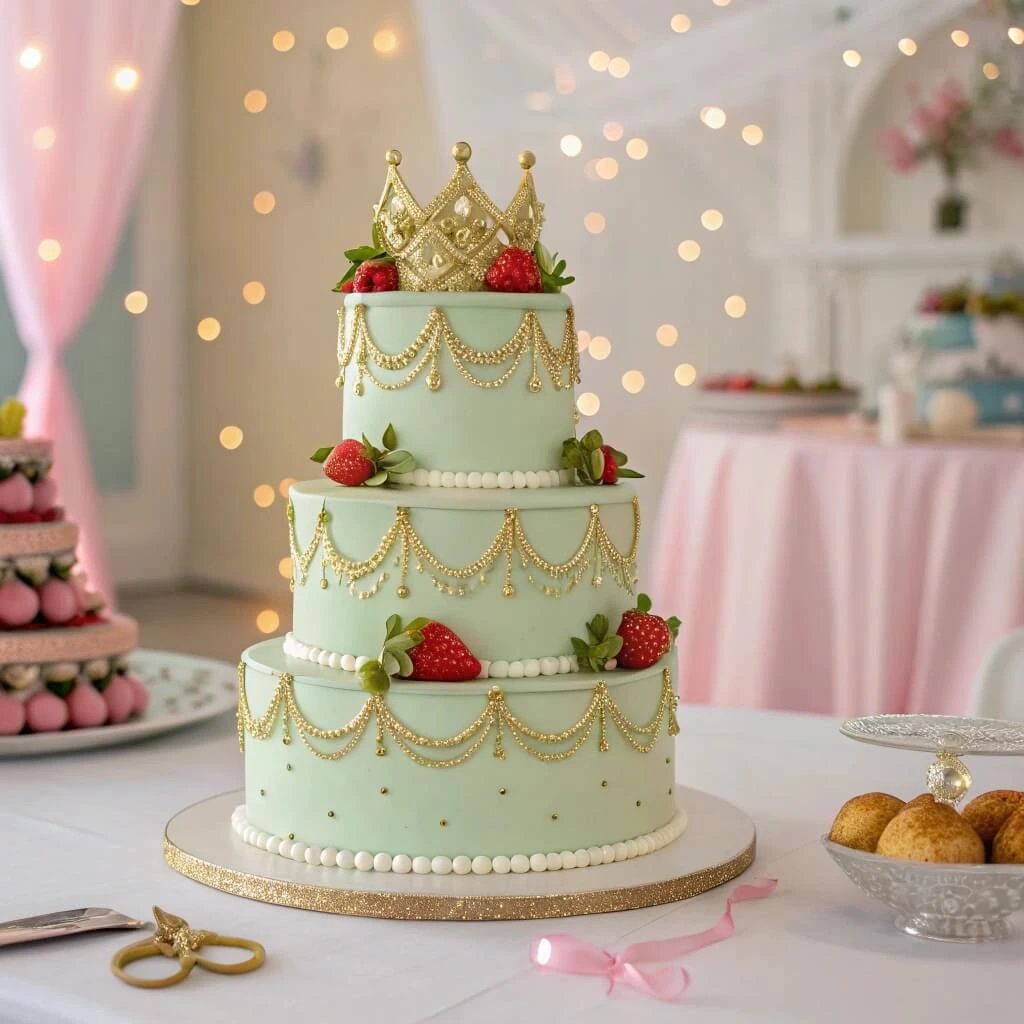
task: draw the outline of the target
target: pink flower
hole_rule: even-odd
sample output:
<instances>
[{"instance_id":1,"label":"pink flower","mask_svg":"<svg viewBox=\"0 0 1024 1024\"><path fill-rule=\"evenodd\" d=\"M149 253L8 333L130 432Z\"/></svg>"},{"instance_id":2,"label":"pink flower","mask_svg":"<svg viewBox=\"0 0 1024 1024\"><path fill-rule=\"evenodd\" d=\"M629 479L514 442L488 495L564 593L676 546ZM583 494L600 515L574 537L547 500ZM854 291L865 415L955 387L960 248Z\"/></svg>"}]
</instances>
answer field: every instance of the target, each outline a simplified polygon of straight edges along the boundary
<instances>
[{"instance_id":1,"label":"pink flower","mask_svg":"<svg viewBox=\"0 0 1024 1024\"><path fill-rule=\"evenodd\" d=\"M967 107L961 83L954 79L948 79L939 90L933 109L933 114L938 121L946 121Z\"/></svg>"},{"instance_id":2,"label":"pink flower","mask_svg":"<svg viewBox=\"0 0 1024 1024\"><path fill-rule=\"evenodd\" d=\"M917 161L916 153L913 145L904 133L895 127L889 127L882 130L879 137L879 145L891 166L896 170L902 173L907 173L915 168Z\"/></svg>"},{"instance_id":3,"label":"pink flower","mask_svg":"<svg viewBox=\"0 0 1024 1024\"><path fill-rule=\"evenodd\" d=\"M998 129L994 134L992 140L993 148L1004 156L1014 160L1024 160L1024 139L1012 126L1005 126Z\"/></svg>"}]
</instances>

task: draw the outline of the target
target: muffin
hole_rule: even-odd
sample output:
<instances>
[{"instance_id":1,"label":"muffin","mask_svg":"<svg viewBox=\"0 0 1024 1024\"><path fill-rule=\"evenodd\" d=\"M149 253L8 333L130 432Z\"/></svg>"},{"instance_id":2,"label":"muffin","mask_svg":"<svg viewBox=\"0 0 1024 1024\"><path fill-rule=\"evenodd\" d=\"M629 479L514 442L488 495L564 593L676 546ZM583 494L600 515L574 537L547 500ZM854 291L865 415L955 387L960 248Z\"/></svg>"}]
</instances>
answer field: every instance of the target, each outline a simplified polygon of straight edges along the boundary
<instances>
[{"instance_id":1,"label":"muffin","mask_svg":"<svg viewBox=\"0 0 1024 1024\"><path fill-rule=\"evenodd\" d=\"M876 852L881 855L903 860L934 863L984 863L985 849L982 840L974 830L953 808L936 802L930 805L923 801L915 806L907 806L889 822L879 839Z\"/></svg>"},{"instance_id":2,"label":"muffin","mask_svg":"<svg viewBox=\"0 0 1024 1024\"><path fill-rule=\"evenodd\" d=\"M903 800L889 794L874 792L856 796L845 803L836 817L829 834L829 839L837 844L867 852L874 852L883 831L889 823L904 806Z\"/></svg>"},{"instance_id":3,"label":"muffin","mask_svg":"<svg viewBox=\"0 0 1024 1024\"><path fill-rule=\"evenodd\" d=\"M969 802L963 809L963 818L975 829L987 847L991 844L1003 825L1014 812L1024 806L1024 793L1011 790L996 790L981 794Z\"/></svg>"},{"instance_id":4,"label":"muffin","mask_svg":"<svg viewBox=\"0 0 1024 1024\"><path fill-rule=\"evenodd\" d=\"M1000 828L993 841L992 848L992 862L1002 864L1024 864L1024 804L1009 816Z\"/></svg>"}]
</instances>

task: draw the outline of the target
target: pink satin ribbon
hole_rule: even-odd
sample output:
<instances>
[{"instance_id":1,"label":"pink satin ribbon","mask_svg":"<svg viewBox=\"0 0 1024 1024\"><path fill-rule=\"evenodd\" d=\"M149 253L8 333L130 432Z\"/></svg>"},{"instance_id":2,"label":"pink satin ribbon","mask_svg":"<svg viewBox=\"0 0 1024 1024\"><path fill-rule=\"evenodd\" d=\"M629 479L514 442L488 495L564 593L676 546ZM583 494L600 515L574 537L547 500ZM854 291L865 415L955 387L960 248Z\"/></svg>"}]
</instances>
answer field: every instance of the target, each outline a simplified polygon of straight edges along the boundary
<instances>
[{"instance_id":1,"label":"pink satin ribbon","mask_svg":"<svg viewBox=\"0 0 1024 1024\"><path fill-rule=\"evenodd\" d=\"M729 938L735 931L732 910L735 903L760 899L771 895L777 887L776 879L758 878L734 888L726 902L726 909L716 924L702 932L665 939L634 944L614 955L572 935L556 934L539 937L531 945L530 958L534 964L543 969L578 975L603 976L607 982L606 995L611 993L617 983L626 985L659 1000L672 1001L681 996L689 987L690 977L683 967L667 967L655 970L644 970L639 965L675 960L690 953Z\"/></svg>"}]
</instances>

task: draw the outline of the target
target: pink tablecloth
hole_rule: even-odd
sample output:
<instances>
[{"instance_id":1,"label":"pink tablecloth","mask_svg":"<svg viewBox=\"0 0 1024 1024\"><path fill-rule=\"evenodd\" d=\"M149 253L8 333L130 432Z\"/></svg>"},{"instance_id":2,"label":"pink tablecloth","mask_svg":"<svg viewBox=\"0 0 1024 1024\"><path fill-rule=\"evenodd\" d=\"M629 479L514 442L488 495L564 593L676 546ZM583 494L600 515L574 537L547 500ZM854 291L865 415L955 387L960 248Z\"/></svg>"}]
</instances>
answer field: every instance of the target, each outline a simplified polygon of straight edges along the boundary
<instances>
[{"instance_id":1,"label":"pink tablecloth","mask_svg":"<svg viewBox=\"0 0 1024 1024\"><path fill-rule=\"evenodd\" d=\"M847 715L889 711L964 712L979 664L1000 636L1024 623L1024 454L1019 449L924 443L886 450L873 443L790 433L762 434L689 429L682 434L669 469L648 571L656 608L683 618L679 648L682 697L688 702L798 710Z\"/></svg>"}]
</instances>

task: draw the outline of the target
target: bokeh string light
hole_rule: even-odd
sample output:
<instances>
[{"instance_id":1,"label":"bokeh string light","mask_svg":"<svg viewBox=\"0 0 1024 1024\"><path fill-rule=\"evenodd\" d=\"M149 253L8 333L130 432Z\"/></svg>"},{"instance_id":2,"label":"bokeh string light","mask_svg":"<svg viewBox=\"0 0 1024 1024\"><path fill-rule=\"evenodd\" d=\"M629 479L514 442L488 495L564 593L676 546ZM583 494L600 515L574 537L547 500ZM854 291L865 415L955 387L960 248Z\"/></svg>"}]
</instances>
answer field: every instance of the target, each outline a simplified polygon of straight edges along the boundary
<instances>
[{"instance_id":1,"label":"bokeh string light","mask_svg":"<svg viewBox=\"0 0 1024 1024\"><path fill-rule=\"evenodd\" d=\"M124 306L127 311L134 315L138 315L144 312L148 306L148 297L145 291L135 290L128 293L124 299Z\"/></svg>"},{"instance_id":2,"label":"bokeh string light","mask_svg":"<svg viewBox=\"0 0 1024 1024\"><path fill-rule=\"evenodd\" d=\"M243 98L243 103L245 110L251 113L260 113L266 108L268 100L265 91L258 89L252 89L245 94Z\"/></svg>"},{"instance_id":3,"label":"bokeh string light","mask_svg":"<svg viewBox=\"0 0 1024 1024\"><path fill-rule=\"evenodd\" d=\"M1024 28L1017 26L1011 26L1007 31L1008 38L1014 45L1024 45Z\"/></svg>"},{"instance_id":4,"label":"bokeh string light","mask_svg":"<svg viewBox=\"0 0 1024 1024\"><path fill-rule=\"evenodd\" d=\"M229 451L234 451L243 443L244 437L244 433L241 428L235 425L227 425L222 428L219 433L219 441L222 447Z\"/></svg>"},{"instance_id":5,"label":"bokeh string light","mask_svg":"<svg viewBox=\"0 0 1024 1024\"><path fill-rule=\"evenodd\" d=\"M609 121L604 124L602 130L603 137L608 141L615 142L620 140L624 133L624 128L619 122Z\"/></svg>"},{"instance_id":6,"label":"bokeh string light","mask_svg":"<svg viewBox=\"0 0 1024 1024\"><path fill-rule=\"evenodd\" d=\"M269 484L263 483L255 487L253 493L253 501L259 507L265 509L271 507L274 503L276 496L273 486Z\"/></svg>"},{"instance_id":7,"label":"bokeh string light","mask_svg":"<svg viewBox=\"0 0 1024 1024\"><path fill-rule=\"evenodd\" d=\"M263 215L269 214L274 208L276 204L276 198L273 192L263 190L256 193L253 198L252 205L256 212Z\"/></svg>"},{"instance_id":8,"label":"bokeh string light","mask_svg":"<svg viewBox=\"0 0 1024 1024\"><path fill-rule=\"evenodd\" d=\"M862 57L859 51L852 49L847 49L843 51L842 58L843 63L851 69L859 67L862 61Z\"/></svg>"},{"instance_id":9,"label":"bokeh string light","mask_svg":"<svg viewBox=\"0 0 1024 1024\"><path fill-rule=\"evenodd\" d=\"M612 348L610 340L606 337L602 335L597 335L592 337L587 348L589 354L594 360L602 361L608 358L611 353Z\"/></svg>"},{"instance_id":10,"label":"bokeh string light","mask_svg":"<svg viewBox=\"0 0 1024 1024\"><path fill-rule=\"evenodd\" d=\"M955 29L950 34L950 38L954 45L960 48L966 48L970 43L970 37L969 33L961 29Z\"/></svg>"},{"instance_id":11,"label":"bokeh string light","mask_svg":"<svg viewBox=\"0 0 1024 1024\"><path fill-rule=\"evenodd\" d=\"M670 26L673 32L680 34L687 33L692 26L692 21L688 15L681 13L674 14L670 21Z\"/></svg>"},{"instance_id":12,"label":"bokeh string light","mask_svg":"<svg viewBox=\"0 0 1024 1024\"><path fill-rule=\"evenodd\" d=\"M23 48L19 55L19 63L22 68L28 70L33 70L39 67L43 59L42 51L36 45L30 45Z\"/></svg>"},{"instance_id":13,"label":"bokeh string light","mask_svg":"<svg viewBox=\"0 0 1024 1024\"><path fill-rule=\"evenodd\" d=\"M586 214L583 220L585 229L591 234L599 234L605 230L606 222L604 215L596 211L591 211Z\"/></svg>"},{"instance_id":14,"label":"bokeh string light","mask_svg":"<svg viewBox=\"0 0 1024 1024\"><path fill-rule=\"evenodd\" d=\"M593 70L599 72L603 72L607 70L609 66L611 58L605 51L598 50L591 53L588 59L589 67Z\"/></svg>"},{"instance_id":15,"label":"bokeh string light","mask_svg":"<svg viewBox=\"0 0 1024 1024\"><path fill-rule=\"evenodd\" d=\"M679 257L685 262L694 262L701 256L701 246L696 240L688 239L679 243L677 250Z\"/></svg>"},{"instance_id":16,"label":"bokeh string light","mask_svg":"<svg viewBox=\"0 0 1024 1024\"><path fill-rule=\"evenodd\" d=\"M253 280L246 283L242 289L242 294L245 301L252 305L258 305L263 301L266 295L266 289L262 282Z\"/></svg>"},{"instance_id":17,"label":"bokeh string light","mask_svg":"<svg viewBox=\"0 0 1024 1024\"><path fill-rule=\"evenodd\" d=\"M38 128L34 131L32 139L34 147L41 150L47 150L53 147L56 141L56 134L55 129L49 126L43 126Z\"/></svg>"},{"instance_id":18,"label":"bokeh string light","mask_svg":"<svg viewBox=\"0 0 1024 1024\"><path fill-rule=\"evenodd\" d=\"M741 137L744 142L751 146L755 146L760 145L764 138L764 131L758 124L746 124L741 131Z\"/></svg>"},{"instance_id":19,"label":"bokeh string light","mask_svg":"<svg viewBox=\"0 0 1024 1024\"><path fill-rule=\"evenodd\" d=\"M286 477L281 479L278 485L278 491L282 498L288 498L290 488L298 481L293 477Z\"/></svg>"},{"instance_id":20,"label":"bokeh string light","mask_svg":"<svg viewBox=\"0 0 1024 1024\"><path fill-rule=\"evenodd\" d=\"M1000 75L1000 69L998 65L993 62L989 61L982 64L982 73L985 78L991 81L998 79Z\"/></svg>"},{"instance_id":21,"label":"bokeh string light","mask_svg":"<svg viewBox=\"0 0 1024 1024\"><path fill-rule=\"evenodd\" d=\"M572 157L578 156L582 150L582 141L576 134L565 134L560 141L560 148L562 153L567 156Z\"/></svg>"},{"instance_id":22,"label":"bokeh string light","mask_svg":"<svg viewBox=\"0 0 1024 1024\"><path fill-rule=\"evenodd\" d=\"M295 36L291 31L285 30L280 30L275 32L272 38L272 45L274 49L279 52L287 52L293 49L295 42Z\"/></svg>"},{"instance_id":23,"label":"bokeh string light","mask_svg":"<svg viewBox=\"0 0 1024 1024\"><path fill-rule=\"evenodd\" d=\"M256 624L259 631L264 634L272 634L278 629L280 622L280 618L277 612L271 609L264 609L257 614L256 619Z\"/></svg>"},{"instance_id":24,"label":"bokeh string light","mask_svg":"<svg viewBox=\"0 0 1024 1024\"><path fill-rule=\"evenodd\" d=\"M375 51L379 54L386 56L390 56L396 54L398 47L398 38L396 33L390 28L386 28L377 31L374 35L373 40L373 46Z\"/></svg>"},{"instance_id":25,"label":"bokeh string light","mask_svg":"<svg viewBox=\"0 0 1024 1024\"><path fill-rule=\"evenodd\" d=\"M597 394L592 392L583 392L577 398L576 404L579 412L584 416L592 416L596 415L600 408L600 400Z\"/></svg>"},{"instance_id":26,"label":"bokeh string light","mask_svg":"<svg viewBox=\"0 0 1024 1024\"><path fill-rule=\"evenodd\" d=\"M697 376L695 367L689 363L682 363L677 366L674 372L674 378L677 384L683 387L687 387L693 384Z\"/></svg>"},{"instance_id":27,"label":"bokeh string light","mask_svg":"<svg viewBox=\"0 0 1024 1024\"><path fill-rule=\"evenodd\" d=\"M619 169L618 161L613 157L603 157L598 159L595 166L595 170L598 177L603 180L612 180L617 176Z\"/></svg>"},{"instance_id":28,"label":"bokeh string light","mask_svg":"<svg viewBox=\"0 0 1024 1024\"><path fill-rule=\"evenodd\" d=\"M627 156L634 160L642 160L647 157L649 150L646 140L638 137L634 137L627 141L625 149Z\"/></svg>"},{"instance_id":29,"label":"bokeh string light","mask_svg":"<svg viewBox=\"0 0 1024 1024\"><path fill-rule=\"evenodd\" d=\"M727 122L727 116L725 112L722 108L715 106L705 106L700 112L700 120L708 127L714 130L718 130L725 126Z\"/></svg>"},{"instance_id":30,"label":"bokeh string light","mask_svg":"<svg viewBox=\"0 0 1024 1024\"><path fill-rule=\"evenodd\" d=\"M717 231L724 225L724 216L718 209L711 208L706 210L702 213L700 218L702 226L709 231Z\"/></svg>"},{"instance_id":31,"label":"bokeh string light","mask_svg":"<svg viewBox=\"0 0 1024 1024\"><path fill-rule=\"evenodd\" d=\"M127 94L134 91L139 87L141 76L137 68L130 65L123 65L116 69L113 76L113 82L116 89Z\"/></svg>"},{"instance_id":32,"label":"bokeh string light","mask_svg":"<svg viewBox=\"0 0 1024 1024\"><path fill-rule=\"evenodd\" d=\"M349 41L349 33L343 26L334 26L328 30L325 36L326 45L333 50L339 50L345 48Z\"/></svg>"},{"instance_id":33,"label":"bokeh string light","mask_svg":"<svg viewBox=\"0 0 1024 1024\"><path fill-rule=\"evenodd\" d=\"M918 47L916 41L909 37L905 37L898 40L897 47L899 52L906 56L913 56L917 53Z\"/></svg>"},{"instance_id":34,"label":"bokeh string light","mask_svg":"<svg viewBox=\"0 0 1024 1024\"><path fill-rule=\"evenodd\" d=\"M744 316L747 310L747 304L744 298L739 295L730 295L724 302L724 309L729 318L738 319Z\"/></svg>"},{"instance_id":35,"label":"bokeh string light","mask_svg":"<svg viewBox=\"0 0 1024 1024\"><path fill-rule=\"evenodd\" d=\"M659 344L664 347L671 347L675 345L678 340L678 329L672 324L666 323L659 326L656 331L656 339Z\"/></svg>"},{"instance_id":36,"label":"bokeh string light","mask_svg":"<svg viewBox=\"0 0 1024 1024\"><path fill-rule=\"evenodd\" d=\"M204 317L198 322L196 330L198 335L203 341L210 342L216 340L221 332L221 325L218 319L214 317Z\"/></svg>"},{"instance_id":37,"label":"bokeh string light","mask_svg":"<svg viewBox=\"0 0 1024 1024\"><path fill-rule=\"evenodd\" d=\"M39 243L37 251L40 259L46 262L53 262L60 258L62 250L60 243L56 239L46 238Z\"/></svg>"},{"instance_id":38,"label":"bokeh string light","mask_svg":"<svg viewBox=\"0 0 1024 1024\"><path fill-rule=\"evenodd\" d=\"M629 394L639 394L643 389L645 385L645 376L640 370L632 369L627 371L622 375L621 382L623 389Z\"/></svg>"}]
</instances>

